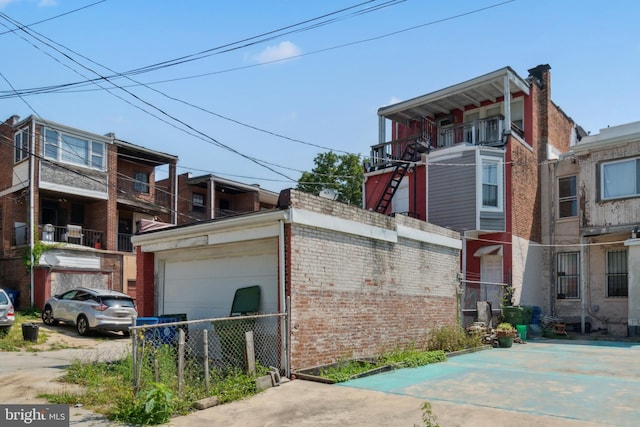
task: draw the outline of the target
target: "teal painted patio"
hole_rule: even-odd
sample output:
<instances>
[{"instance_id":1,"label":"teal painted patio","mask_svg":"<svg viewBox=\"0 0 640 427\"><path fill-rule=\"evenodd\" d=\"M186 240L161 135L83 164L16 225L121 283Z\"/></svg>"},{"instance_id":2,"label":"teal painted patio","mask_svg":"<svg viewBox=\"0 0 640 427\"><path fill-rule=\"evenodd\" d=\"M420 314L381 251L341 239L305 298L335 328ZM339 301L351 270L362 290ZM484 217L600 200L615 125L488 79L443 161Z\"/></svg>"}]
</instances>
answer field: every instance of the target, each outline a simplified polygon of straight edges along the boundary
<instances>
[{"instance_id":1,"label":"teal painted patio","mask_svg":"<svg viewBox=\"0 0 640 427\"><path fill-rule=\"evenodd\" d=\"M543 415L617 426L640 426L640 343L600 341L571 341L537 340L522 344L514 343L513 347L504 349L498 348L453 357L442 363L415 368L402 369L346 382L339 385L346 387L352 387L420 398L430 402L441 401L475 406L496 408L534 415Z\"/></svg>"}]
</instances>

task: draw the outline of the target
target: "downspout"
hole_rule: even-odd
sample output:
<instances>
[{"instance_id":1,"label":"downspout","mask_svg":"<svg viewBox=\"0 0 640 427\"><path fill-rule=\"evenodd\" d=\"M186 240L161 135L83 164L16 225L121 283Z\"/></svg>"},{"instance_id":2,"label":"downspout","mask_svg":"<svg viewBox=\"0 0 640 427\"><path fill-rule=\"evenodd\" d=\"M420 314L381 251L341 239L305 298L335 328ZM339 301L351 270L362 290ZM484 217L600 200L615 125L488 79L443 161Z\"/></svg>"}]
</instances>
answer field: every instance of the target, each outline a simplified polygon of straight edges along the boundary
<instances>
[{"instance_id":1,"label":"downspout","mask_svg":"<svg viewBox=\"0 0 640 427\"><path fill-rule=\"evenodd\" d=\"M461 274L462 278L461 283L462 292L458 292L456 297L457 301L461 300L466 292L466 287L467 283L466 281L467 259L467 230L464 230L462 238L462 259ZM463 320L463 304L459 302L459 309L458 314L462 322Z\"/></svg>"},{"instance_id":2,"label":"downspout","mask_svg":"<svg viewBox=\"0 0 640 427\"><path fill-rule=\"evenodd\" d=\"M280 314L286 314L288 310L286 298L285 285L285 248L286 250L285 240L284 221L279 219L279 246L278 267L279 273L278 277L279 285L279 294L280 305L279 310ZM286 326L288 321L290 321L286 316L280 316L280 330L286 334L285 339L281 339L281 369L283 369L286 377L290 377L290 367L288 351L288 344L290 336L290 332Z\"/></svg>"},{"instance_id":3,"label":"downspout","mask_svg":"<svg viewBox=\"0 0 640 427\"><path fill-rule=\"evenodd\" d=\"M585 259L585 246L584 237L581 233L580 238L580 284L581 306L581 333L584 334L585 332L585 317L586 305L585 282L585 272L586 268Z\"/></svg>"},{"instance_id":4,"label":"downspout","mask_svg":"<svg viewBox=\"0 0 640 427\"><path fill-rule=\"evenodd\" d=\"M173 169L174 173L174 205L173 214L174 220L173 222L176 226L178 223L178 200L179 194L178 183L179 183L177 171L177 167L175 165Z\"/></svg>"},{"instance_id":5,"label":"downspout","mask_svg":"<svg viewBox=\"0 0 640 427\"><path fill-rule=\"evenodd\" d=\"M214 219L216 218L215 211L215 206L216 202L215 197L215 182L213 177L211 177L210 180L210 198L211 202L210 211L210 219Z\"/></svg>"},{"instance_id":6,"label":"downspout","mask_svg":"<svg viewBox=\"0 0 640 427\"><path fill-rule=\"evenodd\" d=\"M35 184L35 158L34 154L35 146L35 122L32 118L31 127L31 145L29 150L30 160L29 197L29 204L30 208L29 217L29 221L31 225L30 230L30 236L29 240L30 250L30 305L34 306L34 256L35 236L37 232L37 226L35 223L35 211L34 202L35 198L34 194Z\"/></svg>"},{"instance_id":7,"label":"downspout","mask_svg":"<svg viewBox=\"0 0 640 427\"><path fill-rule=\"evenodd\" d=\"M362 209L366 209L366 183L369 177L365 176L361 185L361 199L362 206L361 204Z\"/></svg>"}]
</instances>

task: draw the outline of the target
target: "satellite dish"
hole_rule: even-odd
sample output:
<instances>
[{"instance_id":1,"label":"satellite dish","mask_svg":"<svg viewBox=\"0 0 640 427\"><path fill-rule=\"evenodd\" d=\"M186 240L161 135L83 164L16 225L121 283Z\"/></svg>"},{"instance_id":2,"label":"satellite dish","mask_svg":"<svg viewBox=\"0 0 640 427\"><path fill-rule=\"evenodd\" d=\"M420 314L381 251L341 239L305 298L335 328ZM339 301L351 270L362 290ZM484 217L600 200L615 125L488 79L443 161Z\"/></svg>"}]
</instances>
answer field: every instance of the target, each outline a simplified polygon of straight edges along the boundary
<instances>
[{"instance_id":1,"label":"satellite dish","mask_svg":"<svg viewBox=\"0 0 640 427\"><path fill-rule=\"evenodd\" d=\"M337 190L325 188L320 191L319 196L330 200L336 200L339 194Z\"/></svg>"}]
</instances>

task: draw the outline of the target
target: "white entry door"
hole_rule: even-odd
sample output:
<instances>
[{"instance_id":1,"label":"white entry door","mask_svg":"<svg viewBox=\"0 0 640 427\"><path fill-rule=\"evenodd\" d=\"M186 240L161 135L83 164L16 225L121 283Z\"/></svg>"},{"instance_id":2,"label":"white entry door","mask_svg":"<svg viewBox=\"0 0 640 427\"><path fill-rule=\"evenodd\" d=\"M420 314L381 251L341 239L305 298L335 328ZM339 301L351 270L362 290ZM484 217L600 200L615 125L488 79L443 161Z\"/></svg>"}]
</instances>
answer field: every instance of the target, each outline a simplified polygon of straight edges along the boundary
<instances>
[{"instance_id":1,"label":"white entry door","mask_svg":"<svg viewBox=\"0 0 640 427\"><path fill-rule=\"evenodd\" d=\"M502 294L503 286L497 284L504 284L503 275L503 259L501 255L486 255L481 257L481 279L482 285L481 294L481 298L484 298L491 303L492 310L499 310L501 306Z\"/></svg>"}]
</instances>

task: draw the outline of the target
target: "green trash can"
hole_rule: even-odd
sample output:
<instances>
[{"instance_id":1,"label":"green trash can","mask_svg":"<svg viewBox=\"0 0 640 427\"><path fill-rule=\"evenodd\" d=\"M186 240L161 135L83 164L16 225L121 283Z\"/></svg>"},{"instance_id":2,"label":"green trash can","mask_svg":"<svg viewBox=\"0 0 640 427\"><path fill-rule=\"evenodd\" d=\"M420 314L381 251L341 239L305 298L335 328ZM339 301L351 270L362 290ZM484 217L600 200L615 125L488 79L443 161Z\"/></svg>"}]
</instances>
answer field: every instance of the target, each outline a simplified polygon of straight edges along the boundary
<instances>
[{"instance_id":1,"label":"green trash can","mask_svg":"<svg viewBox=\"0 0 640 427\"><path fill-rule=\"evenodd\" d=\"M521 340L526 342L527 325L516 325L516 328Z\"/></svg>"}]
</instances>

